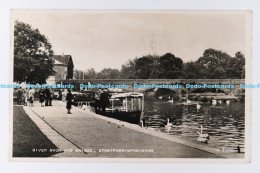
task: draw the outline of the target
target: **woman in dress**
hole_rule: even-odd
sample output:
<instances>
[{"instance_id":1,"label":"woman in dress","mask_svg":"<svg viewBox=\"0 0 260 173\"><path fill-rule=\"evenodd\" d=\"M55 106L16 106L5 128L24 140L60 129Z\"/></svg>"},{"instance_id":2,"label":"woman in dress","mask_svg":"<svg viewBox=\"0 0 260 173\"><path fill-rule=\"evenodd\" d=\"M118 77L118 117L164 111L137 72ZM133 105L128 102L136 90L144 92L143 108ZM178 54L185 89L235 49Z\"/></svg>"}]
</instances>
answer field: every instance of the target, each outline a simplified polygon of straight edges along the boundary
<instances>
[{"instance_id":1,"label":"woman in dress","mask_svg":"<svg viewBox=\"0 0 260 173\"><path fill-rule=\"evenodd\" d=\"M41 107L44 107L44 104L43 103L45 99L45 95L42 89L40 89L39 94L39 100L41 104Z\"/></svg>"},{"instance_id":2,"label":"woman in dress","mask_svg":"<svg viewBox=\"0 0 260 173\"><path fill-rule=\"evenodd\" d=\"M27 88L25 88L23 94L24 106L27 106L28 104L28 92Z\"/></svg>"},{"instance_id":3,"label":"woman in dress","mask_svg":"<svg viewBox=\"0 0 260 173\"><path fill-rule=\"evenodd\" d=\"M31 107L35 106L33 105L34 101L34 90L31 89L33 88L29 88L28 97L29 95L29 106Z\"/></svg>"},{"instance_id":4,"label":"woman in dress","mask_svg":"<svg viewBox=\"0 0 260 173\"><path fill-rule=\"evenodd\" d=\"M22 102L23 98L23 91L20 87L17 92L17 98L18 104L19 106Z\"/></svg>"}]
</instances>

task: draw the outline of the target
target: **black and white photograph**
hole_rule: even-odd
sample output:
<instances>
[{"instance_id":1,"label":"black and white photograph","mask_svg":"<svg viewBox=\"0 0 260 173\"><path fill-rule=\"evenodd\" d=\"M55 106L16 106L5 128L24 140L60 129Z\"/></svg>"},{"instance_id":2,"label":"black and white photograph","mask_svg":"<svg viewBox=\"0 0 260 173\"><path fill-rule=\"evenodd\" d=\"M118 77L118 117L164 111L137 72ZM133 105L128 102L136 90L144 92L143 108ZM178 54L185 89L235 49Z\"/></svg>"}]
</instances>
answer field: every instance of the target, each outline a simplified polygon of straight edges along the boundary
<instances>
[{"instance_id":1,"label":"black and white photograph","mask_svg":"<svg viewBox=\"0 0 260 173\"><path fill-rule=\"evenodd\" d=\"M11 9L10 13L11 47L11 83L5 88L11 88L10 97L10 160L15 161L58 161L66 159L74 161L109 162L139 161L176 162L249 163L251 159L251 97L252 77L251 73L252 51L252 11L240 10L207 11L155 10L35 10Z\"/></svg>"}]
</instances>

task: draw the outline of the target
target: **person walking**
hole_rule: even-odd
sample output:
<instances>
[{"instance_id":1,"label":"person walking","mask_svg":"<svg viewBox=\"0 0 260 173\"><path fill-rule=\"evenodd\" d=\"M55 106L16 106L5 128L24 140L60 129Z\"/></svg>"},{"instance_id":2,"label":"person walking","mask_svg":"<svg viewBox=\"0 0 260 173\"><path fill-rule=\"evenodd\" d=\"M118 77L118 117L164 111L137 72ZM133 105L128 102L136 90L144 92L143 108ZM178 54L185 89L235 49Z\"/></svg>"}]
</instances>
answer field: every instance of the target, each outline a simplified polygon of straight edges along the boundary
<instances>
[{"instance_id":1,"label":"person walking","mask_svg":"<svg viewBox=\"0 0 260 173\"><path fill-rule=\"evenodd\" d=\"M100 97L100 101L102 113L104 115L106 115L106 108L108 104L109 106L109 95L107 90L105 88L104 90L101 94Z\"/></svg>"},{"instance_id":2,"label":"person walking","mask_svg":"<svg viewBox=\"0 0 260 173\"><path fill-rule=\"evenodd\" d=\"M29 88L28 94L29 100L29 105L30 107L34 107L34 103L33 105L34 101L34 90L33 92L32 88Z\"/></svg>"},{"instance_id":3,"label":"person walking","mask_svg":"<svg viewBox=\"0 0 260 173\"><path fill-rule=\"evenodd\" d=\"M23 93L24 106L27 106L28 104L28 89L26 88L24 88Z\"/></svg>"},{"instance_id":4,"label":"person walking","mask_svg":"<svg viewBox=\"0 0 260 173\"><path fill-rule=\"evenodd\" d=\"M58 93L59 94L59 98L58 96L59 100L62 100L62 89L60 89Z\"/></svg>"},{"instance_id":5,"label":"person walking","mask_svg":"<svg viewBox=\"0 0 260 173\"><path fill-rule=\"evenodd\" d=\"M22 96L23 98L23 92L21 88L19 88L17 92L17 101L19 106L22 102L22 98L23 100Z\"/></svg>"},{"instance_id":6,"label":"person walking","mask_svg":"<svg viewBox=\"0 0 260 173\"><path fill-rule=\"evenodd\" d=\"M100 114L100 110L101 104L100 97L102 92L103 91L99 90L95 93L95 101L94 105L96 114Z\"/></svg>"},{"instance_id":7,"label":"person walking","mask_svg":"<svg viewBox=\"0 0 260 173\"><path fill-rule=\"evenodd\" d=\"M72 106L73 96L71 92L71 89L68 89L68 92L66 98L67 102L67 106L66 107L68 111L68 114L72 114L71 111Z\"/></svg>"},{"instance_id":8,"label":"person walking","mask_svg":"<svg viewBox=\"0 0 260 173\"><path fill-rule=\"evenodd\" d=\"M52 106L52 100L54 96L54 91L51 87L50 91L49 104L49 106Z\"/></svg>"},{"instance_id":9,"label":"person walking","mask_svg":"<svg viewBox=\"0 0 260 173\"><path fill-rule=\"evenodd\" d=\"M40 89L39 92L39 100L41 104L41 107L44 107L44 104L43 103L45 99L45 95L42 89Z\"/></svg>"},{"instance_id":10,"label":"person walking","mask_svg":"<svg viewBox=\"0 0 260 173\"><path fill-rule=\"evenodd\" d=\"M47 86L44 91L45 97L45 106L49 106L50 92L49 88Z\"/></svg>"}]
</instances>

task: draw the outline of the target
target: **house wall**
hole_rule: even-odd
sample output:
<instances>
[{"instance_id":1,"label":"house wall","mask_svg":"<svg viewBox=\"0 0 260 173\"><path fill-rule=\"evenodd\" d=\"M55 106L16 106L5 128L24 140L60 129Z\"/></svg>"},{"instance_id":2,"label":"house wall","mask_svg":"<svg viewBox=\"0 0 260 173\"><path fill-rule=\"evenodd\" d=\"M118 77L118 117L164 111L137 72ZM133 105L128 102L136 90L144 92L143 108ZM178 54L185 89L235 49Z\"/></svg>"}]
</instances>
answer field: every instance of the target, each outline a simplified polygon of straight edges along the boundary
<instances>
[{"instance_id":1,"label":"house wall","mask_svg":"<svg viewBox=\"0 0 260 173\"><path fill-rule=\"evenodd\" d=\"M56 73L55 76L55 80L62 80L67 79L67 66L65 65L54 65L54 69Z\"/></svg>"}]
</instances>

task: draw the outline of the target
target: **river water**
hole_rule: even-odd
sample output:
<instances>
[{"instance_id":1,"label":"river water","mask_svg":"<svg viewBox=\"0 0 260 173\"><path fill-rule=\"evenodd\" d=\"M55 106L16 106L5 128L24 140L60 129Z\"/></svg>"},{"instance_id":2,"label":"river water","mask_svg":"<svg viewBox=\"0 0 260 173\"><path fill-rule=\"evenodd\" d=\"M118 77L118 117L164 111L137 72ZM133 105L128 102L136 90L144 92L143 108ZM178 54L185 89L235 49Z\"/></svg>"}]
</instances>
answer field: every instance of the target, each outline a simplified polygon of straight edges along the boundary
<instances>
[{"instance_id":1,"label":"river water","mask_svg":"<svg viewBox=\"0 0 260 173\"><path fill-rule=\"evenodd\" d=\"M173 102L173 103L165 101L155 98L149 98L145 100L145 105L144 116L146 125L151 129L172 135L175 135L192 140L192 141L197 142L198 134L196 133L201 131L201 124L203 128L203 133L209 134L210 138L207 145L208 145L220 151L231 152L237 152L237 147L239 146L242 152L244 150L245 126L245 102L231 102L229 105L225 103L214 105L207 103L198 103L202 106L198 111L197 108L196 102L189 104L185 104L178 102ZM167 123L167 118L171 124L172 122L172 127L164 127Z\"/></svg>"}]
</instances>

